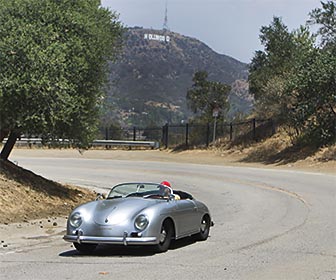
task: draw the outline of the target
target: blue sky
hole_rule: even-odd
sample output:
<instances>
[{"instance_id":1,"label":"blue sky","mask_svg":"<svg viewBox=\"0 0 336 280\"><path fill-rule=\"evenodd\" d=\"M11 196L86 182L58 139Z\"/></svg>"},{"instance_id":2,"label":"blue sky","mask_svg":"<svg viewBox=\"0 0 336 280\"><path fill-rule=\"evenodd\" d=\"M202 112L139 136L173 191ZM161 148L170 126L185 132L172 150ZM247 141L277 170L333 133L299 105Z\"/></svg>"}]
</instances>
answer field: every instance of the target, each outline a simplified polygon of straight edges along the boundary
<instances>
[{"instance_id":1,"label":"blue sky","mask_svg":"<svg viewBox=\"0 0 336 280\"><path fill-rule=\"evenodd\" d=\"M256 50L262 49L259 39L260 27L271 23L273 16L277 16L281 17L290 30L296 29L308 19L308 13L315 8L320 7L320 1L316 0L102 0L102 6L107 7L119 13L121 22L130 27L137 26L141 26L147 28L162 29L164 20L164 16L166 1L168 8L168 25L170 30L184 35L196 38L202 41L218 53L225 54L244 62L249 62Z\"/></svg>"}]
</instances>

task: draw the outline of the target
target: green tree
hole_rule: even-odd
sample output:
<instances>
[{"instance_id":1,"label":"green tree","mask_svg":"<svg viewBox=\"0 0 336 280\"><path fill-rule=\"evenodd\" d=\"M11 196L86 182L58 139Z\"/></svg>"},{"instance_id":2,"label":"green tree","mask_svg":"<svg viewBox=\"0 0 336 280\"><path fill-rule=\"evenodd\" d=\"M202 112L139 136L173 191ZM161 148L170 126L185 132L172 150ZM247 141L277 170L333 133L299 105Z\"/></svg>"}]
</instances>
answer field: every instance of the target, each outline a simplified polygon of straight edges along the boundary
<instances>
[{"instance_id":1,"label":"green tree","mask_svg":"<svg viewBox=\"0 0 336 280\"><path fill-rule=\"evenodd\" d=\"M208 80L208 76L207 72L203 71L199 71L194 74L192 88L188 90L187 95L187 100L189 108L193 110L195 113L199 113L201 118L206 121L211 121L212 119L213 109L219 109L220 112L224 112L224 111L229 109L228 96L231 89L230 85L222 84L223 83Z\"/></svg>"},{"instance_id":2,"label":"green tree","mask_svg":"<svg viewBox=\"0 0 336 280\"><path fill-rule=\"evenodd\" d=\"M249 74L250 88L257 101L257 112L276 119L296 130L296 139L307 143L320 145L335 141L336 127L336 82L335 78L336 68L336 53L335 34L336 28L335 1L321 2L322 8L315 9L311 14L310 24L317 24L319 28L317 34L311 34L308 27L302 27L289 33L286 26L276 17L269 26L261 28L261 41L264 46L264 51L257 51L252 61ZM317 35L321 38L321 46L317 45Z\"/></svg>"},{"instance_id":3,"label":"green tree","mask_svg":"<svg viewBox=\"0 0 336 280\"><path fill-rule=\"evenodd\" d=\"M287 27L279 17L274 17L272 23L268 26L263 26L261 29L260 39L261 43L264 47L264 51L257 51L251 62L250 67L249 82L250 92L254 95L256 102L256 110L259 116L263 117L272 118L282 122L286 119L287 115L286 107L289 101L284 91L287 77L292 68L294 56L295 58L296 47L293 33L289 32Z\"/></svg>"},{"instance_id":4,"label":"green tree","mask_svg":"<svg viewBox=\"0 0 336 280\"><path fill-rule=\"evenodd\" d=\"M335 142L336 138L336 44L336 3L333 1L321 2L322 8L314 9L310 14L309 24L318 24L318 30L317 35L321 37L321 43L320 47L315 47L315 42L306 40L307 34L301 33L304 35L299 37L300 47L300 51L297 56L295 65L292 76L288 81L288 92L296 97L290 112L290 118L294 126L298 128L299 138L306 142L312 143L318 145Z\"/></svg>"},{"instance_id":5,"label":"green tree","mask_svg":"<svg viewBox=\"0 0 336 280\"><path fill-rule=\"evenodd\" d=\"M9 138L1 153L1 157L6 160L18 136L24 133L41 136L45 141L56 141L60 139L68 139L75 146L87 145L93 137L98 114L98 106L103 94L102 86L105 80L106 66L107 60L112 60L120 46L122 27L116 14L108 9L102 8L99 0L10 0L0 0L0 120L1 140L9 134Z\"/></svg>"},{"instance_id":6,"label":"green tree","mask_svg":"<svg viewBox=\"0 0 336 280\"><path fill-rule=\"evenodd\" d=\"M307 23L314 24L320 25L319 26L318 34L321 36L323 46L333 46L335 49L336 41L336 1L327 1L325 2L321 2L322 8L317 8L313 10L310 14L310 18Z\"/></svg>"},{"instance_id":7,"label":"green tree","mask_svg":"<svg viewBox=\"0 0 336 280\"><path fill-rule=\"evenodd\" d=\"M316 48L306 56L302 56L295 69L295 74L288 80L288 92L295 96L295 101L291 104L291 108L289 115L292 126L297 128L299 139L301 139L306 143L318 145L325 144L335 140L336 118L336 82L335 78L336 68L336 56L329 50L325 51L321 49Z\"/></svg>"}]
</instances>

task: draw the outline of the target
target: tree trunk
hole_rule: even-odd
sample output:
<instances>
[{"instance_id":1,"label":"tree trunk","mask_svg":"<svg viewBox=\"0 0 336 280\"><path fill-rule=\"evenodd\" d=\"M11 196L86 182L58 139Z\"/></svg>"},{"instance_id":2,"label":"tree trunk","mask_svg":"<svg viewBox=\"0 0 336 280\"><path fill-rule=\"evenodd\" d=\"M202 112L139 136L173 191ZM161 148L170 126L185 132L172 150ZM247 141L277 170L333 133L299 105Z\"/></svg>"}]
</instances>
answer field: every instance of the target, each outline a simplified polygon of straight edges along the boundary
<instances>
[{"instance_id":1,"label":"tree trunk","mask_svg":"<svg viewBox=\"0 0 336 280\"><path fill-rule=\"evenodd\" d=\"M9 132L8 130L4 129L0 129L0 141L1 143L4 139L4 138L8 136Z\"/></svg>"},{"instance_id":2,"label":"tree trunk","mask_svg":"<svg viewBox=\"0 0 336 280\"><path fill-rule=\"evenodd\" d=\"M0 157L3 160L7 160L15 144L17 139L20 135L21 134L14 130L10 132L8 139L3 148L1 152Z\"/></svg>"}]
</instances>

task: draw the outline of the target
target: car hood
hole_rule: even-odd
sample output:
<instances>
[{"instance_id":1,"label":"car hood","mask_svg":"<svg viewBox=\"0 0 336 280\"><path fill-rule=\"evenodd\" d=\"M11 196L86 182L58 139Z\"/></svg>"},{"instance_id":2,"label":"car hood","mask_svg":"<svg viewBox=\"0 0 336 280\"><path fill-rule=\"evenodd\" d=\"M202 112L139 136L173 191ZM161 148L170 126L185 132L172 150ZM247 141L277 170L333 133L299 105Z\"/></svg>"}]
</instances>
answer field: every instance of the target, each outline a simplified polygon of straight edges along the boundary
<instances>
[{"instance_id":1,"label":"car hood","mask_svg":"<svg viewBox=\"0 0 336 280\"><path fill-rule=\"evenodd\" d=\"M123 198L119 199L95 201L93 206L92 213L92 217L95 223L102 225L120 225L128 223L130 219L134 219L139 213L148 207L157 203L157 201L140 198Z\"/></svg>"}]
</instances>

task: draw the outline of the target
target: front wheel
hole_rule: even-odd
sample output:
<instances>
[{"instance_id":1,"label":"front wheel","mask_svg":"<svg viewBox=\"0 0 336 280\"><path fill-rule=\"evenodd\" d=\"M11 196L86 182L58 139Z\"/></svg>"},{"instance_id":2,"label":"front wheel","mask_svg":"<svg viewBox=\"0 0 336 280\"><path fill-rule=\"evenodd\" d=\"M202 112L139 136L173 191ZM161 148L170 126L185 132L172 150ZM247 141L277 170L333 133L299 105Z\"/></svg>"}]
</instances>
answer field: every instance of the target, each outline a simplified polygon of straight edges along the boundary
<instances>
[{"instance_id":1,"label":"front wheel","mask_svg":"<svg viewBox=\"0 0 336 280\"><path fill-rule=\"evenodd\" d=\"M97 245L98 244L84 243L78 243L74 242L73 244L76 249L81 253L85 254L89 254L93 252L96 249Z\"/></svg>"},{"instance_id":2,"label":"front wheel","mask_svg":"<svg viewBox=\"0 0 336 280\"><path fill-rule=\"evenodd\" d=\"M203 241L207 239L209 235L211 223L210 218L208 215L204 215L202 219L200 228L200 232L196 235L196 238L201 241Z\"/></svg>"},{"instance_id":3,"label":"front wheel","mask_svg":"<svg viewBox=\"0 0 336 280\"><path fill-rule=\"evenodd\" d=\"M163 252L167 251L170 245L173 234L173 226L170 221L165 221L162 226L160 232L159 240L159 244L155 245L155 251L160 253Z\"/></svg>"}]
</instances>

